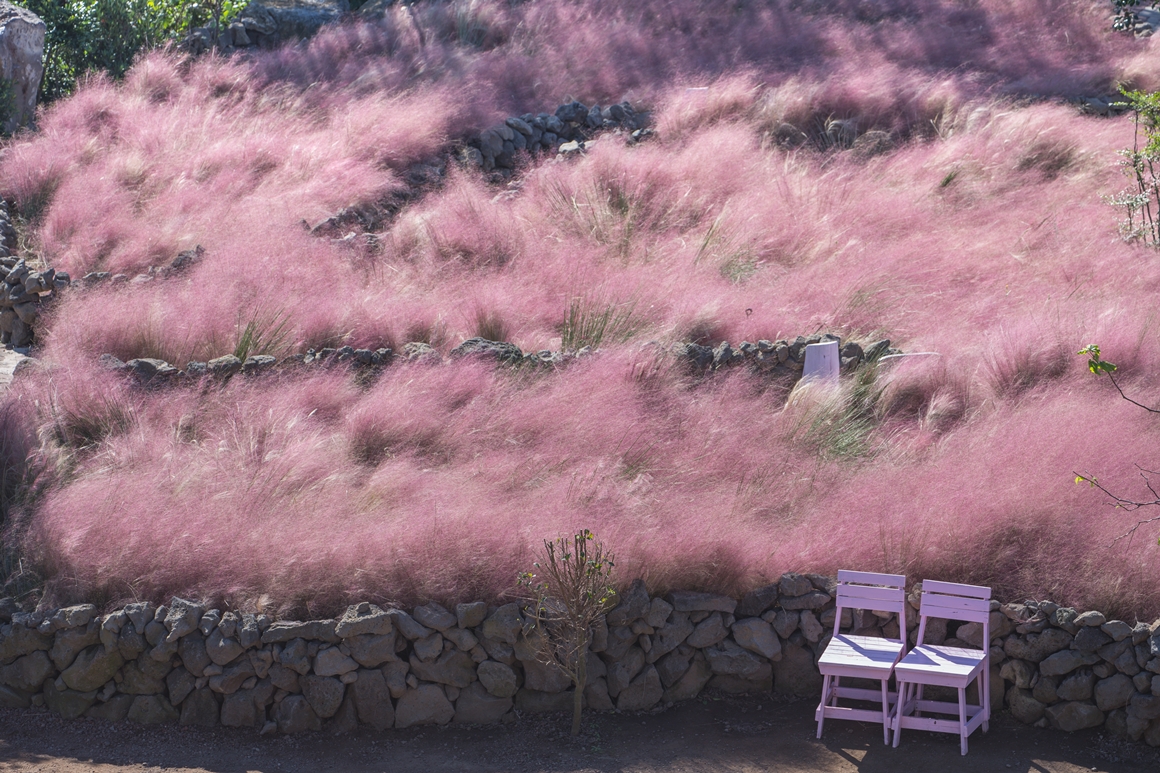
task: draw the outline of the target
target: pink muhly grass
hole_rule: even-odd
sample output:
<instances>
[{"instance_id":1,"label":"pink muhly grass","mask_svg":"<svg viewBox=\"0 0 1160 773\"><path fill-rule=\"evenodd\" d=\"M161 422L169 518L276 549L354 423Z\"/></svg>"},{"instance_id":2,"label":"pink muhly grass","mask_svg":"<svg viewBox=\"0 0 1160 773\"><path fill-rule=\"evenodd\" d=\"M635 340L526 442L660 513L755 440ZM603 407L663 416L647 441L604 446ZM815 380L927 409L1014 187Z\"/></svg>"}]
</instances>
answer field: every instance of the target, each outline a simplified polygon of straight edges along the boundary
<instances>
[{"instance_id":1,"label":"pink muhly grass","mask_svg":"<svg viewBox=\"0 0 1160 773\"><path fill-rule=\"evenodd\" d=\"M1078 348L1099 342L1133 396L1155 405L1160 343L1151 317L1160 269L1149 253L1116 237L1116 213L1099 199L1123 186L1113 150L1131 143L1128 121L1079 115L1070 105L1018 102L1019 94L1082 95L1105 89L1123 72L1146 81L1153 44L1103 33L1103 13L1083 3L886 3L839 3L824 18L777 6L691 2L543 2L523 6L430 4L392 10L382 22L342 24L302 45L240 59L206 58L183 69L162 53L144 57L120 85L97 79L43 114L39 133L15 138L1 159L5 191L29 217L37 256L77 276L98 269L137 275L201 244L204 259L175 277L70 291L55 303L39 336L43 370L20 378L10 396L39 431L36 456L48 462L37 502L9 535L39 561L57 598L114 601L179 593L303 614L330 614L349 601L501 599L543 538L590 527L617 552L625 580L642 576L654 591L684 587L736 594L789 570L876 569L993 585L1000 597L1038 596L1130 616L1160 612L1151 534L1114 542L1132 523L1072 479L1076 470L1131 493L1155 443L1156 422L1085 371ZM161 357L180 366L232 352L247 325L286 326L276 355L324 346L395 346L422 339L444 353L473 334L507 339L526 350L561 348L579 318L618 318L591 355L556 369L509 371L471 360L433 366L397 362L369 382L339 370L160 389L139 387L96 366L98 355ZM304 230L346 206L375 204L399 191L411 164L449 156L456 142L513 113L550 109L567 96L605 104L625 98L652 110L658 136L632 147L610 133L567 163L524 158L515 184L503 189L455 167L367 240L332 241ZM740 372L694 376L665 352L674 341L774 340L820 331L939 355L888 361L829 396ZM878 156L830 147L825 126L832 119L890 133L894 148Z\"/></svg>"}]
</instances>

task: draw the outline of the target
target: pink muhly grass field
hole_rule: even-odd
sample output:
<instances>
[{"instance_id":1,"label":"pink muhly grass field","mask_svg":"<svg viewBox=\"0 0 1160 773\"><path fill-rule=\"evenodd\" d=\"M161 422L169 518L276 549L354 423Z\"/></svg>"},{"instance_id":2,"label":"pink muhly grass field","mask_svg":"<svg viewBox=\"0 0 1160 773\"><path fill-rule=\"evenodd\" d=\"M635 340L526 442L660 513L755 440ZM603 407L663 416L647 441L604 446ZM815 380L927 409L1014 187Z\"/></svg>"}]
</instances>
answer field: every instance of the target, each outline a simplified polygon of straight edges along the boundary
<instances>
[{"instance_id":1,"label":"pink muhly grass field","mask_svg":"<svg viewBox=\"0 0 1160 773\"><path fill-rule=\"evenodd\" d=\"M1115 81L1156 88L1157 44L1110 34L1104 13L1084 3L926 3L838 4L822 15L757 3L725 14L715 2L543 2L521 6L482 2L466 21L438 2L416 6L421 32L400 8L378 24L344 24L282 51L180 64L160 53L143 58L120 85L97 79L42 114L38 133L16 137L0 160L3 191L26 217L35 254L62 271L142 274L201 244L205 258L175 277L70 291L39 332L41 367L19 378L5 399L29 418L3 422L4 453L29 446L42 477L11 520L6 539L36 560L55 597L113 601L188 593L236 605L324 615L355 599L403 602L501 597L544 539L589 527L616 552L623 581L642 576L654 592L681 586L736 594L790 570L831 572L842 566L988 584L1003 598L1034 596L1141 618L1160 612L1155 528L1116 541L1135 521L1073 478L1080 472L1128 494L1146 494L1134 465L1148 467L1160 424L1086 371L1077 349L1096 341L1136 400L1158 403L1157 254L1117 236L1118 213L1100 199L1125 187L1115 151L1132 143L1129 119L1085 116L1063 98L1110 92ZM98 355L162 358L179 366L233 352L248 325L285 332L270 352L283 355L321 346L394 347L420 339L445 352L474 334L504 338L527 350L562 348L571 315L616 317L595 355L543 372L501 370L470 360L439 366L397 363L368 383L336 370L150 390L99 369ZM651 108L656 138L632 147L608 133L573 162L526 158L508 186L449 161L458 142L514 112L550 110L567 96ZM668 352L672 343L773 340L821 331L937 354L892 361L825 396L739 372L694 378ZM371 241L314 237L307 229L344 207L404 201ZM827 120L890 133L894 148L876 156L824 146ZM447 163L446 178L399 200L416 164Z\"/></svg>"}]
</instances>

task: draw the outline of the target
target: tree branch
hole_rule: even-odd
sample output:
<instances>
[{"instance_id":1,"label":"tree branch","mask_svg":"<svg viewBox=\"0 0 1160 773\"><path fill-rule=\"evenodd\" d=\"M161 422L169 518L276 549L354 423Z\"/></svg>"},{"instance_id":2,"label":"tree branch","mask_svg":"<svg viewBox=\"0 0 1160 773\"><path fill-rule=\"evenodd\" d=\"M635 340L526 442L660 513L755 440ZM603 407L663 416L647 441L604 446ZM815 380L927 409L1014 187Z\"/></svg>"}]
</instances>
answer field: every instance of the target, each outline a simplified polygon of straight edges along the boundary
<instances>
[{"instance_id":1,"label":"tree branch","mask_svg":"<svg viewBox=\"0 0 1160 773\"><path fill-rule=\"evenodd\" d=\"M1147 489L1154 498L1150 501L1128 499L1110 490L1093 477L1074 473L1076 477L1076 483L1085 482L1097 489L1113 500L1112 504L1114 508L1132 512L1145 507L1160 506L1160 495L1148 476L1160 474L1155 471L1148 470L1136 465ZM1150 518L1138 520L1131 528L1114 539L1111 544L1115 544L1121 540L1132 537L1138 529L1142 526L1160 521L1160 515Z\"/></svg>"},{"instance_id":2,"label":"tree branch","mask_svg":"<svg viewBox=\"0 0 1160 773\"><path fill-rule=\"evenodd\" d=\"M1110 371L1107 375L1123 399L1152 413L1160 413L1160 409L1150 407L1136 401L1126 395L1115 379Z\"/></svg>"}]
</instances>

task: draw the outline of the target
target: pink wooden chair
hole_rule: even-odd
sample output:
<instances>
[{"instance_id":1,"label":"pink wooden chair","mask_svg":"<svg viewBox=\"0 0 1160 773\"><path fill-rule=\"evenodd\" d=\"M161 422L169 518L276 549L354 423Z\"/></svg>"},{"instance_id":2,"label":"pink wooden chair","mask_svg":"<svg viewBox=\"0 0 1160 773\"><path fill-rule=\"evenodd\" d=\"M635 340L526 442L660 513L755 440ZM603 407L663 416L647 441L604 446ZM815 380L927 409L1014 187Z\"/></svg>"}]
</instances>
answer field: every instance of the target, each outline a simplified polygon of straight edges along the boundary
<instances>
[{"instance_id":1,"label":"pink wooden chair","mask_svg":"<svg viewBox=\"0 0 1160 773\"><path fill-rule=\"evenodd\" d=\"M817 737L821 739L825 718L849 719L883 724L884 742L889 744L889 730L892 706L896 703L896 694L888 691L888 684L893 668L905 653L905 639L896 640L875 636L862 636L839 633L843 609L874 610L898 614L900 637L906 636L904 576L840 570L838 574L837 603L833 635L817 665L823 676L823 694L815 715L818 723ZM841 686L842 677L873 679L881 683L881 691ZM837 705L840 698L882 703L880 708L870 709Z\"/></svg>"},{"instance_id":2,"label":"pink wooden chair","mask_svg":"<svg viewBox=\"0 0 1160 773\"><path fill-rule=\"evenodd\" d=\"M967 755L969 734L980 726L985 733L989 727L990 704L989 651L922 644L927 622L930 617L981 623L983 628L983 640L989 647L990 589L984 587L924 580L920 611L919 644L907 654L894 669L900 698L893 719L893 746L898 747L902 727L959 734L961 754ZM958 703L923 700L923 685L941 686L957 688ZM980 705L967 705L965 693L967 686L977 678ZM935 719L921 716L920 712L952 715L954 719Z\"/></svg>"}]
</instances>

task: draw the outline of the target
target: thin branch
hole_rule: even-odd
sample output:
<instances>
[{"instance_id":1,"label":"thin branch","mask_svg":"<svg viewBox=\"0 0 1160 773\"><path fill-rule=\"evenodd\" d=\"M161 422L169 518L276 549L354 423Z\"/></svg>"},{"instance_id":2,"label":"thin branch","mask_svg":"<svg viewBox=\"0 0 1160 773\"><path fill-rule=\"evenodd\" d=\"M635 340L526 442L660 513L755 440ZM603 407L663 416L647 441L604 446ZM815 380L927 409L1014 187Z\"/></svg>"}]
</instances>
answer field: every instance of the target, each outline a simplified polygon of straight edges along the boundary
<instances>
[{"instance_id":1,"label":"thin branch","mask_svg":"<svg viewBox=\"0 0 1160 773\"><path fill-rule=\"evenodd\" d=\"M1116 381L1113 375L1109 372L1107 375L1123 399L1152 413L1160 413L1160 409L1150 407L1136 401L1126 395Z\"/></svg>"},{"instance_id":2,"label":"thin branch","mask_svg":"<svg viewBox=\"0 0 1160 773\"><path fill-rule=\"evenodd\" d=\"M1137 465L1146 486L1155 499L1151 501L1141 501L1128 499L1113 492L1100 483L1095 478L1075 473L1077 483L1083 481L1096 488L1113 500L1112 507L1130 512L1149 506L1160 506L1160 494L1155 489L1148 476L1158 474L1154 471L1147 470ZM1142 526L1160 521L1160 515L1155 517L1139 520L1125 532L1114 539L1110 545L1114 545L1125 538L1130 538Z\"/></svg>"}]
</instances>

